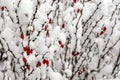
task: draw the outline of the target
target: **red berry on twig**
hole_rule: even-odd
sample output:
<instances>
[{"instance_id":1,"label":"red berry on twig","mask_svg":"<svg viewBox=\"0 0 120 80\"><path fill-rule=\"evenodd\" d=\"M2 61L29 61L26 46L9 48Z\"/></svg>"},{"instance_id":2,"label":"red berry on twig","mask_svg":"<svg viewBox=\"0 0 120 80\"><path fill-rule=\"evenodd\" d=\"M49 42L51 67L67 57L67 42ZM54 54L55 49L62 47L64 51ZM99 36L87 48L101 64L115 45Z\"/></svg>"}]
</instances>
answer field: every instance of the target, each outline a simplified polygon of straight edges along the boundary
<instances>
[{"instance_id":1,"label":"red berry on twig","mask_svg":"<svg viewBox=\"0 0 120 80\"><path fill-rule=\"evenodd\" d=\"M43 64L47 63L46 62L45 58L43 61Z\"/></svg>"},{"instance_id":2,"label":"red berry on twig","mask_svg":"<svg viewBox=\"0 0 120 80\"><path fill-rule=\"evenodd\" d=\"M24 46L24 51L27 51L28 49L27 45L25 48Z\"/></svg>"},{"instance_id":3,"label":"red berry on twig","mask_svg":"<svg viewBox=\"0 0 120 80\"><path fill-rule=\"evenodd\" d=\"M30 53L33 53L33 49L32 50L31 48Z\"/></svg>"},{"instance_id":4,"label":"red berry on twig","mask_svg":"<svg viewBox=\"0 0 120 80\"><path fill-rule=\"evenodd\" d=\"M59 39L58 43L61 45L62 45L62 43Z\"/></svg>"},{"instance_id":5,"label":"red berry on twig","mask_svg":"<svg viewBox=\"0 0 120 80\"><path fill-rule=\"evenodd\" d=\"M46 35L47 36L49 37L49 30L47 30Z\"/></svg>"},{"instance_id":6,"label":"red berry on twig","mask_svg":"<svg viewBox=\"0 0 120 80\"><path fill-rule=\"evenodd\" d=\"M23 62L26 63L27 61L25 57L23 57Z\"/></svg>"},{"instance_id":7,"label":"red berry on twig","mask_svg":"<svg viewBox=\"0 0 120 80\"><path fill-rule=\"evenodd\" d=\"M77 52L73 51L72 52L72 56L75 56L75 53Z\"/></svg>"},{"instance_id":8,"label":"red berry on twig","mask_svg":"<svg viewBox=\"0 0 120 80\"><path fill-rule=\"evenodd\" d=\"M45 26L44 30L47 31L47 26Z\"/></svg>"},{"instance_id":9,"label":"red berry on twig","mask_svg":"<svg viewBox=\"0 0 120 80\"><path fill-rule=\"evenodd\" d=\"M36 67L40 67L41 66L41 62L38 61Z\"/></svg>"},{"instance_id":10,"label":"red berry on twig","mask_svg":"<svg viewBox=\"0 0 120 80\"><path fill-rule=\"evenodd\" d=\"M86 71L85 67L83 67L83 72Z\"/></svg>"},{"instance_id":11,"label":"red berry on twig","mask_svg":"<svg viewBox=\"0 0 120 80\"><path fill-rule=\"evenodd\" d=\"M105 32L101 31L100 34L101 35Z\"/></svg>"},{"instance_id":12,"label":"red berry on twig","mask_svg":"<svg viewBox=\"0 0 120 80\"><path fill-rule=\"evenodd\" d=\"M64 48L64 46L65 45L61 44L61 48Z\"/></svg>"},{"instance_id":13,"label":"red berry on twig","mask_svg":"<svg viewBox=\"0 0 120 80\"><path fill-rule=\"evenodd\" d=\"M30 70L30 65L26 65L27 69Z\"/></svg>"},{"instance_id":14,"label":"red berry on twig","mask_svg":"<svg viewBox=\"0 0 120 80\"><path fill-rule=\"evenodd\" d=\"M50 17L49 22L49 24L52 24L52 19Z\"/></svg>"},{"instance_id":15,"label":"red berry on twig","mask_svg":"<svg viewBox=\"0 0 120 80\"><path fill-rule=\"evenodd\" d=\"M28 49L27 51L27 55L28 55L32 54L33 50L31 49L32 50Z\"/></svg>"},{"instance_id":16,"label":"red berry on twig","mask_svg":"<svg viewBox=\"0 0 120 80\"><path fill-rule=\"evenodd\" d=\"M23 33L20 35L21 39L25 40L24 39L24 34Z\"/></svg>"},{"instance_id":17,"label":"red berry on twig","mask_svg":"<svg viewBox=\"0 0 120 80\"><path fill-rule=\"evenodd\" d=\"M82 72L79 71L78 74L78 76L80 76Z\"/></svg>"},{"instance_id":18,"label":"red berry on twig","mask_svg":"<svg viewBox=\"0 0 120 80\"><path fill-rule=\"evenodd\" d=\"M105 32L107 28L106 27L106 26L101 29Z\"/></svg>"},{"instance_id":19,"label":"red berry on twig","mask_svg":"<svg viewBox=\"0 0 120 80\"><path fill-rule=\"evenodd\" d=\"M27 52L27 55L30 55L30 50L27 50L26 54Z\"/></svg>"},{"instance_id":20,"label":"red berry on twig","mask_svg":"<svg viewBox=\"0 0 120 80\"><path fill-rule=\"evenodd\" d=\"M46 60L46 64L48 67L49 63L49 62L50 61Z\"/></svg>"},{"instance_id":21,"label":"red berry on twig","mask_svg":"<svg viewBox=\"0 0 120 80\"><path fill-rule=\"evenodd\" d=\"M78 0L73 0L74 3L78 2L76 1Z\"/></svg>"},{"instance_id":22,"label":"red berry on twig","mask_svg":"<svg viewBox=\"0 0 120 80\"><path fill-rule=\"evenodd\" d=\"M72 54L73 57L77 56L79 53L75 51L73 51Z\"/></svg>"},{"instance_id":23,"label":"red berry on twig","mask_svg":"<svg viewBox=\"0 0 120 80\"><path fill-rule=\"evenodd\" d=\"M49 65L49 61L45 59L43 60L43 64L46 64L48 66Z\"/></svg>"},{"instance_id":24,"label":"red berry on twig","mask_svg":"<svg viewBox=\"0 0 120 80\"><path fill-rule=\"evenodd\" d=\"M4 6L3 7L2 5L1 10L4 11Z\"/></svg>"},{"instance_id":25,"label":"red berry on twig","mask_svg":"<svg viewBox=\"0 0 120 80\"><path fill-rule=\"evenodd\" d=\"M77 9L77 13L80 13L80 9Z\"/></svg>"},{"instance_id":26,"label":"red berry on twig","mask_svg":"<svg viewBox=\"0 0 120 80\"><path fill-rule=\"evenodd\" d=\"M62 25L62 28L66 27L65 26L64 22Z\"/></svg>"}]
</instances>

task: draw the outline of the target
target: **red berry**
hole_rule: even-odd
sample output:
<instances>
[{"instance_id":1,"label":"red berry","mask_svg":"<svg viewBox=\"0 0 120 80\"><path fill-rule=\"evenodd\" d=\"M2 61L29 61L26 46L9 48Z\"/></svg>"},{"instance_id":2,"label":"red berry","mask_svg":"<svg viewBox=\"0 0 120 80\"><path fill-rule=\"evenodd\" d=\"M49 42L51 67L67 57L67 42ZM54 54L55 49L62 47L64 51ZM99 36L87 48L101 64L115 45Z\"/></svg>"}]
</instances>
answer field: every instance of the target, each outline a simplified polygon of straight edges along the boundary
<instances>
[{"instance_id":1,"label":"red berry","mask_svg":"<svg viewBox=\"0 0 120 80\"><path fill-rule=\"evenodd\" d=\"M45 26L44 30L47 31L47 26Z\"/></svg>"},{"instance_id":2,"label":"red berry","mask_svg":"<svg viewBox=\"0 0 120 80\"><path fill-rule=\"evenodd\" d=\"M37 67L41 66L41 62L38 61L36 67Z\"/></svg>"},{"instance_id":3,"label":"red berry","mask_svg":"<svg viewBox=\"0 0 120 80\"><path fill-rule=\"evenodd\" d=\"M83 67L83 72L86 71L85 67Z\"/></svg>"},{"instance_id":4,"label":"red berry","mask_svg":"<svg viewBox=\"0 0 120 80\"><path fill-rule=\"evenodd\" d=\"M33 53L33 49L32 50L31 48L30 53Z\"/></svg>"},{"instance_id":5,"label":"red berry","mask_svg":"<svg viewBox=\"0 0 120 80\"><path fill-rule=\"evenodd\" d=\"M25 40L24 39L24 34L22 34L20 35L21 39Z\"/></svg>"},{"instance_id":6,"label":"red berry","mask_svg":"<svg viewBox=\"0 0 120 80\"><path fill-rule=\"evenodd\" d=\"M61 48L64 48L64 45L62 43Z\"/></svg>"},{"instance_id":7,"label":"red berry","mask_svg":"<svg viewBox=\"0 0 120 80\"><path fill-rule=\"evenodd\" d=\"M64 22L62 25L62 28L64 28L65 24L64 26Z\"/></svg>"},{"instance_id":8,"label":"red berry","mask_svg":"<svg viewBox=\"0 0 120 80\"><path fill-rule=\"evenodd\" d=\"M52 19L50 17L49 22L49 24L52 24Z\"/></svg>"},{"instance_id":9,"label":"red berry","mask_svg":"<svg viewBox=\"0 0 120 80\"><path fill-rule=\"evenodd\" d=\"M27 69L30 70L30 65L26 65Z\"/></svg>"},{"instance_id":10,"label":"red berry","mask_svg":"<svg viewBox=\"0 0 120 80\"><path fill-rule=\"evenodd\" d=\"M30 50L27 50L26 54L27 52L27 55L30 55Z\"/></svg>"},{"instance_id":11,"label":"red berry","mask_svg":"<svg viewBox=\"0 0 120 80\"><path fill-rule=\"evenodd\" d=\"M47 30L46 36L50 37L49 36L49 30Z\"/></svg>"},{"instance_id":12,"label":"red berry","mask_svg":"<svg viewBox=\"0 0 120 80\"><path fill-rule=\"evenodd\" d=\"M46 64L48 66L49 65L49 61L45 59L43 60L43 64Z\"/></svg>"},{"instance_id":13,"label":"red berry","mask_svg":"<svg viewBox=\"0 0 120 80\"><path fill-rule=\"evenodd\" d=\"M72 54L73 57L78 55L79 53L75 51L73 51Z\"/></svg>"},{"instance_id":14,"label":"red berry","mask_svg":"<svg viewBox=\"0 0 120 80\"><path fill-rule=\"evenodd\" d=\"M78 0L73 0L74 3L78 2L76 1Z\"/></svg>"},{"instance_id":15,"label":"red berry","mask_svg":"<svg viewBox=\"0 0 120 80\"><path fill-rule=\"evenodd\" d=\"M46 62L45 58L43 61L43 64L47 63Z\"/></svg>"},{"instance_id":16,"label":"red berry","mask_svg":"<svg viewBox=\"0 0 120 80\"><path fill-rule=\"evenodd\" d=\"M29 48L27 51L27 55L29 55L33 52L32 48L31 51Z\"/></svg>"},{"instance_id":17,"label":"red berry","mask_svg":"<svg viewBox=\"0 0 120 80\"><path fill-rule=\"evenodd\" d=\"M25 57L23 57L23 62L26 63L27 61Z\"/></svg>"},{"instance_id":18,"label":"red berry","mask_svg":"<svg viewBox=\"0 0 120 80\"><path fill-rule=\"evenodd\" d=\"M80 13L80 9L77 9L77 13Z\"/></svg>"},{"instance_id":19,"label":"red berry","mask_svg":"<svg viewBox=\"0 0 120 80\"><path fill-rule=\"evenodd\" d=\"M27 52L27 55L30 55L30 50L27 50L26 54Z\"/></svg>"},{"instance_id":20,"label":"red berry","mask_svg":"<svg viewBox=\"0 0 120 80\"><path fill-rule=\"evenodd\" d=\"M101 35L105 32L101 31L100 34Z\"/></svg>"},{"instance_id":21,"label":"red berry","mask_svg":"<svg viewBox=\"0 0 120 80\"><path fill-rule=\"evenodd\" d=\"M25 48L24 46L24 51L26 51L27 55L29 55L33 52L32 48L31 50L26 46Z\"/></svg>"},{"instance_id":22,"label":"red berry","mask_svg":"<svg viewBox=\"0 0 120 80\"><path fill-rule=\"evenodd\" d=\"M76 51L72 51L72 56L75 56Z\"/></svg>"},{"instance_id":23,"label":"red berry","mask_svg":"<svg viewBox=\"0 0 120 80\"><path fill-rule=\"evenodd\" d=\"M59 39L58 43L61 45L62 45L62 43Z\"/></svg>"},{"instance_id":24,"label":"red berry","mask_svg":"<svg viewBox=\"0 0 120 80\"><path fill-rule=\"evenodd\" d=\"M101 29L105 32L106 30L106 26Z\"/></svg>"},{"instance_id":25,"label":"red berry","mask_svg":"<svg viewBox=\"0 0 120 80\"><path fill-rule=\"evenodd\" d=\"M27 51L28 49L27 45L25 48L24 46L24 51Z\"/></svg>"},{"instance_id":26,"label":"red berry","mask_svg":"<svg viewBox=\"0 0 120 80\"><path fill-rule=\"evenodd\" d=\"M48 67L49 63L49 62L50 61L46 60L46 64Z\"/></svg>"},{"instance_id":27,"label":"red berry","mask_svg":"<svg viewBox=\"0 0 120 80\"><path fill-rule=\"evenodd\" d=\"M1 10L4 11L4 6L3 7L2 5Z\"/></svg>"},{"instance_id":28,"label":"red berry","mask_svg":"<svg viewBox=\"0 0 120 80\"><path fill-rule=\"evenodd\" d=\"M78 76L82 74L81 73L79 70L78 75Z\"/></svg>"}]
</instances>

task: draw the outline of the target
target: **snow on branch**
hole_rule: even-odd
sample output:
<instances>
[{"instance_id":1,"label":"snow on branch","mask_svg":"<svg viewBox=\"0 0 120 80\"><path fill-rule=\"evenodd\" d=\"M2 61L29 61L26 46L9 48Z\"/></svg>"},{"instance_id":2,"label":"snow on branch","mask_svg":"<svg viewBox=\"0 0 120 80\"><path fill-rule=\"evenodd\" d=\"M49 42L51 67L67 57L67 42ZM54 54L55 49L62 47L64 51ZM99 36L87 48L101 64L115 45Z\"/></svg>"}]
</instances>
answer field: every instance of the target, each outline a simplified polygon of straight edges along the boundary
<instances>
[{"instance_id":1,"label":"snow on branch","mask_svg":"<svg viewBox=\"0 0 120 80\"><path fill-rule=\"evenodd\" d=\"M120 79L120 21L120 0L0 0L0 80L83 80L116 79Z\"/></svg>"}]
</instances>

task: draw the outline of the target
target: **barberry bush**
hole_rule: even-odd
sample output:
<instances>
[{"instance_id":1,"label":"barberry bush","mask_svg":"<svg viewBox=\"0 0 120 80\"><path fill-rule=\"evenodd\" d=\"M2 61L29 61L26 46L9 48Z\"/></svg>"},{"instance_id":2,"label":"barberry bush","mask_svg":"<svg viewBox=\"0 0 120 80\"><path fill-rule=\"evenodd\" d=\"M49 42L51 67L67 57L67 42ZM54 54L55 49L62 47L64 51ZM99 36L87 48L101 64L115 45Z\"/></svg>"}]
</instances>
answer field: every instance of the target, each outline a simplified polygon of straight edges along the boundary
<instances>
[{"instance_id":1,"label":"barberry bush","mask_svg":"<svg viewBox=\"0 0 120 80\"><path fill-rule=\"evenodd\" d=\"M120 79L120 0L0 0L0 80L91 80L116 79Z\"/></svg>"}]
</instances>

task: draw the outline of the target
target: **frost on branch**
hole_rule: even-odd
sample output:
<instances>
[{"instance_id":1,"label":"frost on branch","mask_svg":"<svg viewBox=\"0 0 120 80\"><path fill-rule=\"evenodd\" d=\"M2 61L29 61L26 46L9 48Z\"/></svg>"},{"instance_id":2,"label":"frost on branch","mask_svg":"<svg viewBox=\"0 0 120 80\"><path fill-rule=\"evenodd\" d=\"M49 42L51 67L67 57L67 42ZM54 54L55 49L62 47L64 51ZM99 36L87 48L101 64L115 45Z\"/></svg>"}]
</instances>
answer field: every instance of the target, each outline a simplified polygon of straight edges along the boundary
<instances>
[{"instance_id":1,"label":"frost on branch","mask_svg":"<svg viewBox=\"0 0 120 80\"><path fill-rule=\"evenodd\" d=\"M120 79L120 0L0 0L0 80L89 80L110 79Z\"/></svg>"}]
</instances>

